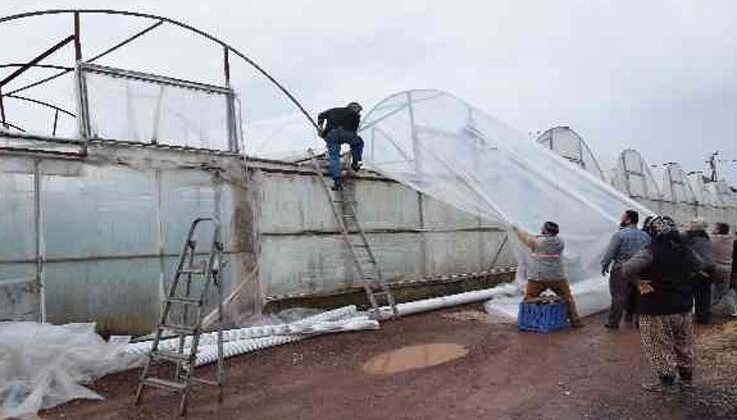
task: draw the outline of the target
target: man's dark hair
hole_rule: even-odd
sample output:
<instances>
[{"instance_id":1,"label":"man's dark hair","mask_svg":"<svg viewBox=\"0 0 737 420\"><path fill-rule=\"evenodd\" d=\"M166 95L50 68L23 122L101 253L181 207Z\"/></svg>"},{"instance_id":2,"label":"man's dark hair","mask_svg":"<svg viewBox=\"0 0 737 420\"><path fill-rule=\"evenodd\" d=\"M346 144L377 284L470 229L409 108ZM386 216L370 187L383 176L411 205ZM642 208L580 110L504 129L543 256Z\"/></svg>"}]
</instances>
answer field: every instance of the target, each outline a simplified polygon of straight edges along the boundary
<instances>
[{"instance_id":1,"label":"man's dark hair","mask_svg":"<svg viewBox=\"0 0 737 420\"><path fill-rule=\"evenodd\" d=\"M633 224L637 225L639 221L639 214L638 212L634 210L629 209L625 211L625 212L631 224Z\"/></svg>"},{"instance_id":2,"label":"man's dark hair","mask_svg":"<svg viewBox=\"0 0 737 420\"><path fill-rule=\"evenodd\" d=\"M729 234L729 232L730 228L728 224L721 222L717 223L716 224L716 233L719 234L724 235Z\"/></svg>"},{"instance_id":3,"label":"man's dark hair","mask_svg":"<svg viewBox=\"0 0 737 420\"><path fill-rule=\"evenodd\" d=\"M546 221L543 226L542 233L545 235L555 236L558 235L559 231L559 227L557 223L550 221Z\"/></svg>"}]
</instances>

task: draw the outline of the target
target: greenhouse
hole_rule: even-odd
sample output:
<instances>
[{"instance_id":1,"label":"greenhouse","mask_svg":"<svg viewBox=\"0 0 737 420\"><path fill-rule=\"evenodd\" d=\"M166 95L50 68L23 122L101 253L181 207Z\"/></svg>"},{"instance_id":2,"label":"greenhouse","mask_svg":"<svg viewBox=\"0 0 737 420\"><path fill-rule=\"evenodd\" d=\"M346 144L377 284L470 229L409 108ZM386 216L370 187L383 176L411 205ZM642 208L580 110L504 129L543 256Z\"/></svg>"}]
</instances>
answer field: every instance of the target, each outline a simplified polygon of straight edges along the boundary
<instances>
[{"instance_id":1,"label":"greenhouse","mask_svg":"<svg viewBox=\"0 0 737 420\"><path fill-rule=\"evenodd\" d=\"M0 209L9 217L0 218L0 232L5 239L0 246L0 320L43 320L58 323L95 321L100 331L113 334L147 334L155 327L187 230L194 218L209 214L219 220L227 263L223 271L228 318L235 325L269 305L361 294L361 280L347 259L347 250L315 169L305 158L307 148L324 144L314 134L312 116L280 83L237 49L204 32L159 16L91 11L56 11L0 19L1 26L32 18L69 28L74 34L48 49L39 45L39 55L24 66L8 66L2 84L3 128L0 134ZM435 90L410 90L388 96L366 113L360 131L366 142L366 170L355 177L356 211L388 283L395 289L434 288L433 294L490 287L524 272L526 255L507 231L512 224L536 232L544 220L557 220L569 245L565 260L572 282L600 281L598 260L623 210L633 207L644 214L669 213L684 223L695 217L737 223L734 193L724 182L703 184L698 177L689 178L676 162L666 165L659 185L644 159L633 149L622 151L610 183L584 140L569 127L551 127L536 142L449 93ZM163 29L195 34L215 70L200 79L137 68L133 59L108 60L108 52L135 44ZM80 19L135 19L140 30L110 43L108 39L79 42ZM74 62L60 69L43 67L43 58L64 51ZM262 108L278 110L287 105L283 117L259 118ZM599 309L603 286L593 292L591 311ZM111 21L109 38L131 27ZM280 140L271 154L256 151L272 139ZM253 94L247 96L235 86L247 86ZM285 128L274 131L273 122Z\"/></svg>"}]
</instances>

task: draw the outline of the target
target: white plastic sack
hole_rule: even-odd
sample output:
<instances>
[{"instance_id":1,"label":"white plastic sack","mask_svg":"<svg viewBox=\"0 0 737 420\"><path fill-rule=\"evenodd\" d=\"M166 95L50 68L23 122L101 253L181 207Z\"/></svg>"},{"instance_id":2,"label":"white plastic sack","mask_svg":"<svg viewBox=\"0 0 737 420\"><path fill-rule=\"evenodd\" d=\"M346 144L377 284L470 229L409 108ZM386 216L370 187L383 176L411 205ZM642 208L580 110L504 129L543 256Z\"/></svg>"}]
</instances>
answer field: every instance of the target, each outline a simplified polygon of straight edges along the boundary
<instances>
[{"instance_id":1,"label":"white plastic sack","mask_svg":"<svg viewBox=\"0 0 737 420\"><path fill-rule=\"evenodd\" d=\"M101 377L109 373L126 369L132 360L132 356L123 354L125 343L109 344L94 332L94 324L71 324L59 326L29 322L0 323L0 419L17 418L34 418L38 410L55 406L74 399L102 399L99 395L79 384Z\"/></svg>"},{"instance_id":2,"label":"white plastic sack","mask_svg":"<svg viewBox=\"0 0 737 420\"><path fill-rule=\"evenodd\" d=\"M433 90L414 90L393 95L378 104L364 119L361 131L365 144L365 160L370 167L413 188L459 209L505 226L513 224L536 234L547 219L557 222L566 245L564 260L567 278L573 284L590 279L596 293L586 292L599 307L603 302L601 297L606 295L606 284L600 274L600 260L613 233L617 230L620 216L625 209L635 209L647 216L653 213L608 184L472 106L447 93ZM524 281L529 254L510 233L519 266L517 280Z\"/></svg>"}]
</instances>

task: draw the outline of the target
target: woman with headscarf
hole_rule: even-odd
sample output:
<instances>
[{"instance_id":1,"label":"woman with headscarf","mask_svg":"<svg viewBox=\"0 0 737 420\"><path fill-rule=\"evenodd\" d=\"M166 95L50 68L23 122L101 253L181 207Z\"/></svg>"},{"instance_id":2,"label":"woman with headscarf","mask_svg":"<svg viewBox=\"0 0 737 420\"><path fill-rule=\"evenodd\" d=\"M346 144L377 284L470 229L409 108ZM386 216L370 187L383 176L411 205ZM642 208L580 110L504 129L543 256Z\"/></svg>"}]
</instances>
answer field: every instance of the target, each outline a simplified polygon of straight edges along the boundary
<instances>
[{"instance_id":1,"label":"woman with headscarf","mask_svg":"<svg viewBox=\"0 0 737 420\"><path fill-rule=\"evenodd\" d=\"M559 236L559 226L554 222L548 221L543 224L541 235L533 235L514 226L511 227L521 241L532 251L530 263L527 274L528 280L524 299L528 301L537 297L548 288L565 301L567 305L567 314L571 328L581 328L583 324L577 312L575 302L565 275L562 260L562 255L564 248L564 242Z\"/></svg>"},{"instance_id":2,"label":"woman with headscarf","mask_svg":"<svg viewBox=\"0 0 737 420\"><path fill-rule=\"evenodd\" d=\"M694 299L694 273L701 271L702 263L698 256L684 244L674 221L669 217L654 217L644 229L653 239L651 244L623 264L623 275L628 279L634 279L641 294L639 310L640 330L642 348L658 378L658 382L642 385L649 391L661 391L672 389L678 377L683 386L688 387L692 384L694 363L692 314Z\"/></svg>"}]
</instances>

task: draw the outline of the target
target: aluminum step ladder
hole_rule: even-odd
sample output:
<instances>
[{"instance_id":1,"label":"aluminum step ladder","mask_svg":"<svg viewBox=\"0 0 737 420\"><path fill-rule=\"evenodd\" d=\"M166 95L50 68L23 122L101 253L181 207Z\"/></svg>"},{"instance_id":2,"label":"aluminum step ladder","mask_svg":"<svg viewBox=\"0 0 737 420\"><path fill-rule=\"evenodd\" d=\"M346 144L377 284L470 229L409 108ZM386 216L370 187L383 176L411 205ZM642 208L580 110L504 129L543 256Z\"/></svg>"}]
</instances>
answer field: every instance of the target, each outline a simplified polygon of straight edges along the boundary
<instances>
[{"instance_id":1,"label":"aluminum step ladder","mask_svg":"<svg viewBox=\"0 0 737 420\"><path fill-rule=\"evenodd\" d=\"M143 368L135 396L135 405L140 404L144 387L155 387L181 393L179 415L185 415L192 384L197 383L219 386L218 401L222 402L223 396L224 374L223 335L222 328L223 306L223 287L221 279L221 271L223 267L223 247L221 240L219 220L209 217L195 219L189 229L174 277L165 300L161 316L149 356ZM202 326L202 317L207 295L211 285L217 288L218 306L217 337L217 368L215 381L206 380L195 376L195 370ZM198 252L195 235L205 223L211 225L212 241L209 252L206 256ZM175 366L172 380L148 375L153 362L167 362ZM165 332L173 332L178 338L178 347L173 350L169 347L161 348L160 343ZM193 284L196 280L201 288L200 293L193 293ZM176 306L180 313L173 313L172 309Z\"/></svg>"},{"instance_id":2,"label":"aluminum step ladder","mask_svg":"<svg viewBox=\"0 0 737 420\"><path fill-rule=\"evenodd\" d=\"M315 155L313 150L309 148L308 153L312 164L323 187L334 217L354 265L355 271L362 280L362 284L371 307L371 311L374 319L378 320L382 319L381 306L388 306L391 310L391 317L395 319L399 316L394 296L384 279L367 237L360 224L355 211L355 184L352 177L343 177L343 188L333 193L323 173L324 169ZM352 238L359 239L356 243Z\"/></svg>"}]
</instances>

